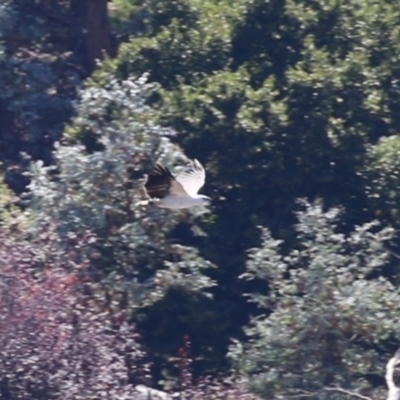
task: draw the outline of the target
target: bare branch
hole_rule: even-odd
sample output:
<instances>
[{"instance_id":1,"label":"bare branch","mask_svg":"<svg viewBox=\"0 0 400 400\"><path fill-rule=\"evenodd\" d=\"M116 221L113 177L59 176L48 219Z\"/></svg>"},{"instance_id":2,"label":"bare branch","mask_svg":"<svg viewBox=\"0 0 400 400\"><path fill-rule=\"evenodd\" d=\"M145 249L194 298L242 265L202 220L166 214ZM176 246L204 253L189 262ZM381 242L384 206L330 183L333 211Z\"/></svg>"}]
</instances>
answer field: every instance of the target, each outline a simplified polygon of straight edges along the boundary
<instances>
[{"instance_id":1,"label":"bare branch","mask_svg":"<svg viewBox=\"0 0 400 400\"><path fill-rule=\"evenodd\" d=\"M400 349L398 349L394 356L388 361L386 368L386 374L385 376L388 388L388 393L387 400L400 400L400 389L398 385L397 387L395 373L397 373L398 367L400 363Z\"/></svg>"},{"instance_id":2,"label":"bare branch","mask_svg":"<svg viewBox=\"0 0 400 400\"><path fill-rule=\"evenodd\" d=\"M305 390L298 391L298 394L294 395L288 397L292 399L309 397L310 398L315 397L325 392L335 392L344 394L350 397L351 397L363 400L373 400L372 398L365 396L362 395L358 393L350 391L340 387L326 387L316 392L304 391ZM387 399L390 400L395 400L393 399Z\"/></svg>"},{"instance_id":3,"label":"bare branch","mask_svg":"<svg viewBox=\"0 0 400 400\"><path fill-rule=\"evenodd\" d=\"M333 387L329 388L324 388L324 391L332 391L342 393L348 395L348 396L364 400L372 400L372 398L365 396L362 395L358 393L352 392L342 388L338 387Z\"/></svg>"}]
</instances>

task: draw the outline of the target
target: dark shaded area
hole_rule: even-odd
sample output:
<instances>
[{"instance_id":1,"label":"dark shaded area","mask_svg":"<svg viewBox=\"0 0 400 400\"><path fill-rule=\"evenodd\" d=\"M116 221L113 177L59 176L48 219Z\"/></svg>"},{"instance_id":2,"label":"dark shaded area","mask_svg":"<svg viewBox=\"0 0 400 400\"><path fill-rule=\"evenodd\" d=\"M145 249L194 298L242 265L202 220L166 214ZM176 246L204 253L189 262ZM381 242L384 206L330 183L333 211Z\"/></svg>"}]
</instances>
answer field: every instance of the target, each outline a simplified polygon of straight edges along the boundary
<instances>
[{"instance_id":1,"label":"dark shaded area","mask_svg":"<svg viewBox=\"0 0 400 400\"><path fill-rule=\"evenodd\" d=\"M2 123L0 129L0 156L6 181L13 190L20 194L25 188L28 180L22 175L26 170L27 164L22 157L24 153L33 160L43 160L47 165L52 163L52 152L54 143L60 140L66 124L73 114L73 103L83 79L95 69L95 59L102 59L102 51L110 52L110 29L108 25L107 0L99 2L90 0L61 2L50 0L35 2L25 0L5 1L1 12L0 19L5 21L0 29L0 38L5 45L5 49L0 61L0 80L2 84L0 95L0 114Z\"/></svg>"},{"instance_id":2,"label":"dark shaded area","mask_svg":"<svg viewBox=\"0 0 400 400\"><path fill-rule=\"evenodd\" d=\"M149 352L159 364L153 369L159 379L180 347L183 335L191 335L195 376L204 371L222 371L229 367L225 354L232 338L245 339L241 328L261 311L243 295L249 292L268 293L269 287L262 281L248 282L242 280L249 249L260 244L259 225L268 227L274 237L283 240L282 253L287 254L299 244L294 229L299 198L323 199L325 208L340 206L345 208L340 228L346 235L358 225L377 217L383 225L399 226L400 207L397 154L388 152L396 143L381 149L382 139L399 136L400 69L398 65L398 39L394 34L399 18L389 1L386 8L372 2L362 6L350 1L345 4L328 2L245 1L234 18L220 21L229 25L229 36L218 24L204 23L203 11L194 7L189 0L134 2L137 34L116 54L110 27L106 0L42 1L19 0L8 5L1 14L0 37L6 48L0 60L0 155L6 183L17 193L22 193L29 181L24 175L30 164L22 153L47 165L53 162L51 152L74 113L73 102L82 83L95 69L95 60L104 53L116 55L115 64L106 66L119 80L149 72L149 80L160 85L149 101L157 113L157 123L174 128L179 134L174 139L190 158L197 158L205 165L208 175L204 193L213 198L210 214L201 216L196 222L207 235L195 238L184 222L170 235L177 242L195 246L205 258L217 265L207 273L218 285L212 289L213 299L194 296L184 291L172 291L160 302L139 312L144 316L140 326ZM96 131L75 131L73 139L82 142L89 152L102 151ZM394 263L371 274L370 279L386 276L395 283L400 280ZM104 250L104 259L112 260L114 248ZM390 245L393 252L398 253L398 241L395 237ZM95 74L90 85L103 84ZM104 271L114 267L107 261ZM120 227L122 222L118 220L111 227ZM140 259L140 268L148 262ZM390 345L383 343L383 353ZM373 375L370 382L379 383Z\"/></svg>"}]
</instances>

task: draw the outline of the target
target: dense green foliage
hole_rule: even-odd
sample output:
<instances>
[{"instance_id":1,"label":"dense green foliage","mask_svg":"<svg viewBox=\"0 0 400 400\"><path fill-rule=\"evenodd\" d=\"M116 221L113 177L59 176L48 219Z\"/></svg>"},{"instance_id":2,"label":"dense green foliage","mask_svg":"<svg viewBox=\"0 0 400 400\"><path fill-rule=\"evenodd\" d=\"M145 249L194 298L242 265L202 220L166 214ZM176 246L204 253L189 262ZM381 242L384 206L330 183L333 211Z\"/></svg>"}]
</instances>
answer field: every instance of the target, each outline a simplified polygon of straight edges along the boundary
<instances>
[{"instance_id":1,"label":"dense green foliage","mask_svg":"<svg viewBox=\"0 0 400 400\"><path fill-rule=\"evenodd\" d=\"M22 218L25 239L34 238L51 226L57 249L73 249L74 257L87 264L89 279L101 290L118 299L114 307L137 325L153 365L153 375L167 387L174 379L173 361L185 335L191 336L195 375L207 371L226 372L230 364L225 356L232 339L239 340L231 352L239 373L261 397L281 399L294 395L327 399L346 399L349 395L331 390L334 386L376 398L384 361L399 342L396 317L399 294L394 286L400 281L397 264L400 199L399 193L400 13L397 3L389 0L283 0L115 0L110 3L111 24L117 49L115 58L106 58L84 83L83 63L76 50L84 36L78 19L74 18L74 1L3 1L0 7L0 117L0 152L6 182L17 194L28 188L18 203L6 189L0 188L3 224ZM155 161L179 169L188 159L197 157L206 167L208 178L203 192L213 198L211 209L171 212L143 203L141 183ZM31 265L39 270L45 264L38 259ZM83 238L91 238L83 248L77 244ZM300 197L315 205L304 204L298 204Z\"/></svg>"},{"instance_id":2,"label":"dense green foliage","mask_svg":"<svg viewBox=\"0 0 400 400\"><path fill-rule=\"evenodd\" d=\"M400 155L400 142L397 134L389 137L383 138L375 145L368 148L368 160L365 166L365 174L368 178L369 184L366 188L370 202L371 207L375 214L381 218L390 221L398 227L399 221L399 212L400 200L398 190L399 185Z\"/></svg>"},{"instance_id":3,"label":"dense green foliage","mask_svg":"<svg viewBox=\"0 0 400 400\"><path fill-rule=\"evenodd\" d=\"M162 85L151 103L159 112L159 121L166 126L173 126L180 134L176 138L189 156L197 157L206 164L209 179L205 191L213 196L213 217L203 218L201 223L208 236L200 245L201 252L219 267L214 276L219 284L214 291L216 304L221 304L221 311L217 319L222 331L214 324L213 329L231 336L253 310L240 299L249 286L236 279L244 267L246 250L258 242L258 224L266 225L279 239L284 239L283 250L287 252L296 242L293 226L297 197L323 198L327 206L340 205L346 207L341 223L348 229L385 213L385 222L397 225L392 204L396 198L395 180L397 168L389 154L375 147L379 138L397 134L399 118L396 111L399 93L397 82L398 24L400 16L396 6L388 2L375 1L339 3L335 1L309 2L281 1L237 1L234 6L225 2L201 2L181 0L167 3L148 1L143 7L147 12L143 20L146 34L121 45L118 57L102 67L122 78L147 71L150 79ZM385 172L383 164L392 167L392 175Z\"/></svg>"},{"instance_id":4,"label":"dense green foliage","mask_svg":"<svg viewBox=\"0 0 400 400\"><path fill-rule=\"evenodd\" d=\"M390 255L385 246L393 233L391 229L378 229L375 222L356 227L348 236L338 232L339 209L332 209L324 214L321 203L312 205L306 204L306 210L298 213L298 223L296 227L299 246L285 257L281 255L279 241L273 239L267 229L262 231L262 247L250 250L246 271L242 278L262 281L271 288L268 296L257 293L249 293L250 298L266 311L273 310L271 314L258 316L246 330L250 341L245 347L238 345L232 348L232 356L238 363L241 370L247 373L251 388L268 398L285 399L289 396L314 393L318 399L344 398L339 391L335 394L335 387L367 392L375 399L381 396L371 390L371 383L381 375L387 361L379 351L386 340L399 340L399 323L397 317L399 313L400 291L391 283L382 277L371 279L373 275L389 262Z\"/></svg>"}]
</instances>

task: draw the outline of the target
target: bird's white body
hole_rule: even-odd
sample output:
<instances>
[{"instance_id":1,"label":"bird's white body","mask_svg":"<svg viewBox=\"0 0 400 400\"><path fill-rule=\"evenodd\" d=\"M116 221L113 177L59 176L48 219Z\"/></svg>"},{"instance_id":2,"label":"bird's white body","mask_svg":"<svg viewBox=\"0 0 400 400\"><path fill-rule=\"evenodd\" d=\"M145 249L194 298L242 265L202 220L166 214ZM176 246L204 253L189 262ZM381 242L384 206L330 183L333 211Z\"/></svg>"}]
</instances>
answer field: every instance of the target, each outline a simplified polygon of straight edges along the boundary
<instances>
[{"instance_id":1,"label":"bird's white body","mask_svg":"<svg viewBox=\"0 0 400 400\"><path fill-rule=\"evenodd\" d=\"M209 197L201 195L197 195L194 197L189 197L171 196L167 196L160 200L157 204L158 207L173 209L181 209L188 208L205 204L209 201Z\"/></svg>"},{"instance_id":2,"label":"bird's white body","mask_svg":"<svg viewBox=\"0 0 400 400\"><path fill-rule=\"evenodd\" d=\"M146 192L150 198L155 198L158 200L156 204L160 207L172 209L182 209L205 204L211 199L206 196L198 194L199 189L205 184L205 170L199 161L195 159L188 168L175 177L170 172L167 168L157 165L149 176L145 185Z\"/></svg>"}]
</instances>

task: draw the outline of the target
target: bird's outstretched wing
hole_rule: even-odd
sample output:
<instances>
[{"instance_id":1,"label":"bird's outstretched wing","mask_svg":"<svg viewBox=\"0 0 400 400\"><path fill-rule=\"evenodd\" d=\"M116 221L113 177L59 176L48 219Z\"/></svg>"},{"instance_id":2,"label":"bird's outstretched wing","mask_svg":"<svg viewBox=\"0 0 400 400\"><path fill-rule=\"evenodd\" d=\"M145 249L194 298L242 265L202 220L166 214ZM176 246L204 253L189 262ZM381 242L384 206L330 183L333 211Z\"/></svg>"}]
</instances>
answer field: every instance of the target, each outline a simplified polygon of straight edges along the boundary
<instances>
[{"instance_id":1,"label":"bird's outstretched wing","mask_svg":"<svg viewBox=\"0 0 400 400\"><path fill-rule=\"evenodd\" d=\"M198 192L200 188L204 185L205 181L205 171L203 167L200 162L196 159L194 159L189 167L182 172L176 177L176 181L180 183L184 190L189 196L194 197Z\"/></svg>"},{"instance_id":2,"label":"bird's outstretched wing","mask_svg":"<svg viewBox=\"0 0 400 400\"><path fill-rule=\"evenodd\" d=\"M154 168L149 174L146 182L144 186L147 193L149 197L154 198L162 199L168 195L183 196L187 196L187 194L184 190L179 182L177 182L175 178L171 173L168 168L162 166L157 164Z\"/></svg>"}]
</instances>

